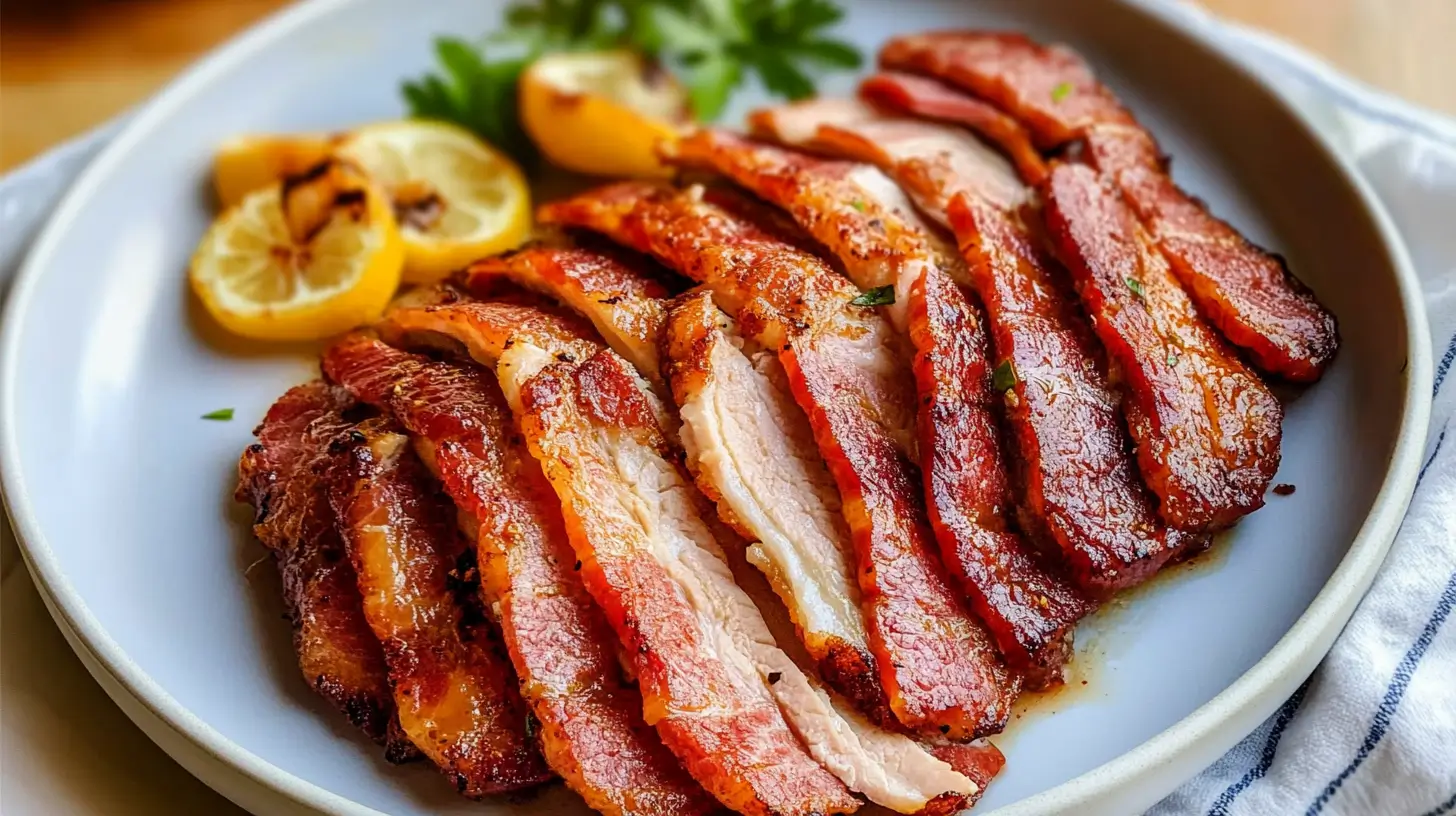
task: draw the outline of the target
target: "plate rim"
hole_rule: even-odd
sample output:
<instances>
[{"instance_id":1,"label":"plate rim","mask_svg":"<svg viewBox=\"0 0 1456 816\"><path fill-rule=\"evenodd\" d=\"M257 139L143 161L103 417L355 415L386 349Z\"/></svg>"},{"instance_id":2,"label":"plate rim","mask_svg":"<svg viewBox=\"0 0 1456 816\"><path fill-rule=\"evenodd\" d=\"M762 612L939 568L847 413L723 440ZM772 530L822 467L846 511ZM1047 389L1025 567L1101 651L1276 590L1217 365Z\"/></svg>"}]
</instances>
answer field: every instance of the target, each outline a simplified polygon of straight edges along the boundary
<instances>
[{"instance_id":1,"label":"plate rim","mask_svg":"<svg viewBox=\"0 0 1456 816\"><path fill-rule=\"evenodd\" d=\"M1124 6L1193 41L1284 108L1322 155L1325 164L1353 191L1391 260L1408 334L1408 364L1400 425L1385 475L1371 509L1328 581L1280 639L1251 667L1206 703L1142 744L1077 777L996 811L1003 816L1050 814L1100 801L1166 763L1187 760L1235 719L1264 718L1277 705L1266 698L1281 686L1291 688L1313 670L1370 585L1391 546L1414 490L1429 423L1433 354L1427 342L1429 330L1418 277L1396 227L1368 183L1284 91L1247 67L1219 39L1200 29L1185 12L1148 0L1106 0ZM23 262L0 316L0 496L8 511L25 564L61 627L70 629L120 689L100 683L111 697L123 692L196 748L297 805L346 816L384 816L377 811L297 776L241 747L182 705L130 657L110 635L63 573L32 509L26 486L21 482L15 423L21 321L33 292L70 225L98 185L157 126L221 74L246 61L267 44L310 21L341 12L361 0L308 0L271 14L207 54L149 99L85 168L50 215Z\"/></svg>"}]
</instances>

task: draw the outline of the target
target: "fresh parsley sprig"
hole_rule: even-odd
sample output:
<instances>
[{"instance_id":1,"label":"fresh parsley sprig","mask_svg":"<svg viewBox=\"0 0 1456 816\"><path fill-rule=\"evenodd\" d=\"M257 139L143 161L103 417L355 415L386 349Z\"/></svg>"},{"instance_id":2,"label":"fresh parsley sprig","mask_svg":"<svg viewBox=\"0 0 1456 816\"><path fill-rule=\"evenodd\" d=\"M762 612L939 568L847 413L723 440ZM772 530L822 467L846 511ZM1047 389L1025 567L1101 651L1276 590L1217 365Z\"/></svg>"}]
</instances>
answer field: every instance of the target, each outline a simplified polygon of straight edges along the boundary
<instances>
[{"instance_id":1,"label":"fresh parsley sprig","mask_svg":"<svg viewBox=\"0 0 1456 816\"><path fill-rule=\"evenodd\" d=\"M854 46L830 36L829 31L844 15L833 0L543 0L537 3L519 3L508 8L500 31L476 44L446 36L434 43L438 70L403 84L402 91L412 116L454 122L474 132L530 168L536 164L537 152L518 120L517 84L522 71L536 58L551 51L632 48L661 61L677 73L686 86L696 117L709 121L720 115L733 92L752 71L771 94L797 100L814 93L813 76L820 70L859 68L863 57Z\"/></svg>"}]
</instances>

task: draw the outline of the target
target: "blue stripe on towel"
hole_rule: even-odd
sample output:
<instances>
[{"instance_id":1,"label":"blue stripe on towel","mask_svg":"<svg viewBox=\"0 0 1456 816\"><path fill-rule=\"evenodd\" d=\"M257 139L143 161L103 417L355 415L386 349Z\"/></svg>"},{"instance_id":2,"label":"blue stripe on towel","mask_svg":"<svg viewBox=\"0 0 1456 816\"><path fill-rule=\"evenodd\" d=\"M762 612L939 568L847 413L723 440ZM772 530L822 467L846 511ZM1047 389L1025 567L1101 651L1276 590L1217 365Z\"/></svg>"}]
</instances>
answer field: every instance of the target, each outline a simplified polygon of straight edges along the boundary
<instances>
[{"instance_id":1,"label":"blue stripe on towel","mask_svg":"<svg viewBox=\"0 0 1456 816\"><path fill-rule=\"evenodd\" d=\"M1425 814L1423 816L1444 816L1456 810L1456 794L1454 794L1442 804Z\"/></svg>"},{"instance_id":2,"label":"blue stripe on towel","mask_svg":"<svg viewBox=\"0 0 1456 816\"><path fill-rule=\"evenodd\" d=\"M1208 816L1227 816L1229 808L1242 792L1257 780L1265 776L1272 764L1282 735L1302 704L1310 682L1307 678L1277 712L1274 724L1267 738L1258 762L1251 768L1236 782L1228 787L1213 804L1208 812Z\"/></svg>"},{"instance_id":3,"label":"blue stripe on towel","mask_svg":"<svg viewBox=\"0 0 1456 816\"><path fill-rule=\"evenodd\" d=\"M1360 767L1384 737L1413 676L1426 652L1456 603L1456 572L1450 576L1434 610L1419 636L1401 661L1378 709L1366 738L1353 759L1326 787L1307 809L1306 816L1317 816L1349 777Z\"/></svg>"},{"instance_id":4,"label":"blue stripe on towel","mask_svg":"<svg viewBox=\"0 0 1456 816\"><path fill-rule=\"evenodd\" d=\"M1418 475L1417 486L1422 482L1429 469L1434 463L1440 451L1445 439L1448 428L1443 428L1438 438L1431 455L1421 469Z\"/></svg>"},{"instance_id":5,"label":"blue stripe on towel","mask_svg":"<svg viewBox=\"0 0 1456 816\"><path fill-rule=\"evenodd\" d=\"M1433 389L1433 398L1439 394L1442 385L1447 375L1456 361L1456 334L1453 334L1446 351L1439 363L1435 375Z\"/></svg>"}]
</instances>

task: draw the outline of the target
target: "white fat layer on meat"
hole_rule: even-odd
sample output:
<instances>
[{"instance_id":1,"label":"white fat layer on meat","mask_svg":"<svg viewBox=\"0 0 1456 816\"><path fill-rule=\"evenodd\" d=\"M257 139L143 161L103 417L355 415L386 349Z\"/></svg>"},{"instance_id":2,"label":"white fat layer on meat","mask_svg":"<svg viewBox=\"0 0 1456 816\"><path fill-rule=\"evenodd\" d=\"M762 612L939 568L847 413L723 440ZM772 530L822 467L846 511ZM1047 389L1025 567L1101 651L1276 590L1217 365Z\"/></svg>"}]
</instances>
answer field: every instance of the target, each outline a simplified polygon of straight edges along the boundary
<instances>
[{"instance_id":1,"label":"white fat layer on meat","mask_svg":"<svg viewBox=\"0 0 1456 816\"><path fill-rule=\"evenodd\" d=\"M833 636L867 654L867 642L853 566L852 546L843 519L838 490L821 458L809 424L783 383L779 362L770 354L757 355L758 367L731 342L726 331L715 328L709 339L706 366L710 370L699 388L681 405L682 441L691 464L714 485L731 514L760 541L750 558L766 573L803 633L810 642Z\"/></svg>"},{"instance_id":2,"label":"white fat layer on meat","mask_svg":"<svg viewBox=\"0 0 1456 816\"><path fill-rule=\"evenodd\" d=\"M773 138L785 144L799 147L806 146L813 141L821 124L826 121L857 121L880 116L872 107L856 98L821 98L776 107L762 112L767 115L766 123L769 127Z\"/></svg>"},{"instance_id":3,"label":"white fat layer on meat","mask_svg":"<svg viewBox=\"0 0 1456 816\"><path fill-rule=\"evenodd\" d=\"M966 130L939 124L909 119L887 119L879 121L862 121L833 125L838 129L878 146L892 166L884 168L893 176L899 176L896 168L908 162L921 162L940 168L939 177L947 179L954 190L909 190L936 220L946 223L942 204L933 203L937 194L944 203L957 191L965 191L984 199L1005 210L1015 209L1023 203L1028 194L1011 163L999 152Z\"/></svg>"},{"instance_id":4,"label":"white fat layer on meat","mask_svg":"<svg viewBox=\"0 0 1456 816\"><path fill-rule=\"evenodd\" d=\"M648 546L651 555L678 587L696 616L703 643L726 669L732 683L749 695L772 702L815 759L849 786L874 802L904 813L918 812L934 797L946 792L969 793L976 788L971 781L906 737L886 732L836 709L829 697L778 646L755 601L737 585L710 526L699 514L700 498L681 470L634 434L607 427L594 427L587 450L577 450L572 457L577 461L592 460L591 472L579 471L576 477L595 480L591 511L609 518L608 524L591 524L593 528L637 529L632 538ZM501 356L496 372L514 406L523 383L551 359L543 350L519 342ZM668 711L679 717L730 714L734 712Z\"/></svg>"}]
</instances>

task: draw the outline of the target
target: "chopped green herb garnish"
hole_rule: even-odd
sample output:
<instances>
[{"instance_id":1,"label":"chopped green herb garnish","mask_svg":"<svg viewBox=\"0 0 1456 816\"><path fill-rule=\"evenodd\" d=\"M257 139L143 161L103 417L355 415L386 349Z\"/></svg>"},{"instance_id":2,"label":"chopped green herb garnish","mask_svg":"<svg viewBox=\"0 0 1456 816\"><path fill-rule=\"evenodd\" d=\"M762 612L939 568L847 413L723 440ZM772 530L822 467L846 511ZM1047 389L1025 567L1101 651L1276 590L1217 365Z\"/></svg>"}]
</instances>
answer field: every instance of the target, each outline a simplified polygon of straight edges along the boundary
<instances>
[{"instance_id":1,"label":"chopped green herb garnish","mask_svg":"<svg viewBox=\"0 0 1456 816\"><path fill-rule=\"evenodd\" d=\"M1134 278L1129 277L1125 279L1125 283L1134 296L1140 300L1146 300L1146 295L1144 286L1142 282Z\"/></svg>"},{"instance_id":2,"label":"chopped green herb garnish","mask_svg":"<svg viewBox=\"0 0 1456 816\"><path fill-rule=\"evenodd\" d=\"M858 199L850 201L850 205L857 211L862 213L866 211L866 203Z\"/></svg>"},{"instance_id":3,"label":"chopped green herb garnish","mask_svg":"<svg viewBox=\"0 0 1456 816\"><path fill-rule=\"evenodd\" d=\"M992 385L997 392L1005 392L1014 388L1018 381L1017 373L1012 360L1008 359L1001 362L993 372Z\"/></svg>"},{"instance_id":4,"label":"chopped green herb garnish","mask_svg":"<svg viewBox=\"0 0 1456 816\"><path fill-rule=\"evenodd\" d=\"M850 301L852 305L863 306L880 306L894 304L896 299L894 285L884 285L864 292Z\"/></svg>"},{"instance_id":5,"label":"chopped green herb garnish","mask_svg":"<svg viewBox=\"0 0 1456 816\"><path fill-rule=\"evenodd\" d=\"M1167 352L1166 361L1168 366L1175 366L1180 355L1174 350L1170 350Z\"/></svg>"},{"instance_id":6,"label":"chopped green herb garnish","mask_svg":"<svg viewBox=\"0 0 1456 816\"><path fill-rule=\"evenodd\" d=\"M456 122L531 167L538 155L517 118L516 90L519 76L532 61L547 52L625 48L640 52L666 65L685 83L696 117L710 121L720 115L733 91L753 72L769 93L796 101L815 94L813 74L820 70L853 70L864 62L860 50L828 33L845 15L834 0L542 0L538 3L517 2L507 8L500 31L479 44L445 36L436 41L437 72L403 84L402 91L412 116Z\"/></svg>"},{"instance_id":7,"label":"chopped green herb garnish","mask_svg":"<svg viewBox=\"0 0 1456 816\"><path fill-rule=\"evenodd\" d=\"M226 421L231 421L234 417L234 408L223 408L208 413L201 416L203 420Z\"/></svg>"},{"instance_id":8,"label":"chopped green herb garnish","mask_svg":"<svg viewBox=\"0 0 1456 816\"><path fill-rule=\"evenodd\" d=\"M1051 100L1056 103L1060 102L1070 95L1074 88L1070 82L1063 82L1054 87L1051 93Z\"/></svg>"}]
</instances>

